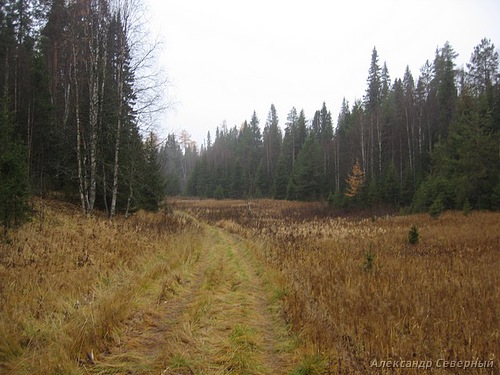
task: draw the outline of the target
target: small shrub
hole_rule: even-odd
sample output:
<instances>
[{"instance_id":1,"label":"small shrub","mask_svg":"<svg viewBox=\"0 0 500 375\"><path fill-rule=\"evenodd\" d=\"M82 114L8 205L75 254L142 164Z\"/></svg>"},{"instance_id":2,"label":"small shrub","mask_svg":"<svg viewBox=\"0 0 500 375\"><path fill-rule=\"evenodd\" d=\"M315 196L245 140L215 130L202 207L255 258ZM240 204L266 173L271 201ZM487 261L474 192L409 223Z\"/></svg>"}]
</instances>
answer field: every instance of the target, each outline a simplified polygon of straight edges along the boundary
<instances>
[{"instance_id":1,"label":"small shrub","mask_svg":"<svg viewBox=\"0 0 500 375\"><path fill-rule=\"evenodd\" d=\"M365 257L364 266L363 268L367 271L369 271L373 269L375 261L376 256L371 250L367 252L366 251L364 255Z\"/></svg>"},{"instance_id":2,"label":"small shrub","mask_svg":"<svg viewBox=\"0 0 500 375\"><path fill-rule=\"evenodd\" d=\"M345 207L346 203L344 196L339 190L336 190L334 194L330 192L328 199L328 203L330 207L337 208L341 208Z\"/></svg>"},{"instance_id":3,"label":"small shrub","mask_svg":"<svg viewBox=\"0 0 500 375\"><path fill-rule=\"evenodd\" d=\"M291 375L310 375L326 373L324 371L326 367L324 359L319 355L306 355L303 359L299 366L293 370L292 369Z\"/></svg>"},{"instance_id":4,"label":"small shrub","mask_svg":"<svg viewBox=\"0 0 500 375\"><path fill-rule=\"evenodd\" d=\"M469 215L472 209L472 207L469 200L467 198L464 203L462 208L463 212L464 215L467 216Z\"/></svg>"},{"instance_id":5,"label":"small shrub","mask_svg":"<svg viewBox=\"0 0 500 375\"><path fill-rule=\"evenodd\" d=\"M429 208L429 212L430 216L436 219L441 215L444 209L444 205L443 200L439 197L437 198L436 198Z\"/></svg>"},{"instance_id":6,"label":"small shrub","mask_svg":"<svg viewBox=\"0 0 500 375\"><path fill-rule=\"evenodd\" d=\"M408 236L408 242L412 245L414 245L418 243L420 238L418 237L420 237L418 229L415 225L412 225L409 231Z\"/></svg>"},{"instance_id":7,"label":"small shrub","mask_svg":"<svg viewBox=\"0 0 500 375\"><path fill-rule=\"evenodd\" d=\"M225 198L224 191L223 187L221 185L217 185L217 186L214 192L214 198L218 200L221 200Z\"/></svg>"}]
</instances>

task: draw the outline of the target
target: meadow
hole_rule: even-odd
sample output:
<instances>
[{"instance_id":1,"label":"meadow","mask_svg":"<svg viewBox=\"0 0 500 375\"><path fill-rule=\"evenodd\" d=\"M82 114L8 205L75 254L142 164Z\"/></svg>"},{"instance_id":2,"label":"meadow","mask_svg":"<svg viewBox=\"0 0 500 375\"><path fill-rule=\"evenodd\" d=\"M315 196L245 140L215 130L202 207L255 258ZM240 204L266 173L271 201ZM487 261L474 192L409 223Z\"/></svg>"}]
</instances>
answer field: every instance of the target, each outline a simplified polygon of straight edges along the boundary
<instances>
[{"instance_id":1,"label":"meadow","mask_svg":"<svg viewBox=\"0 0 500 375\"><path fill-rule=\"evenodd\" d=\"M56 200L34 200L34 218L0 241L0 374L375 374L420 374L423 368L405 368L409 365L431 365L430 373L463 373L464 363L477 365L464 373L498 374L500 350L500 212L446 212L435 219L426 214L366 216L334 212L322 204L265 200L210 200L176 199L169 202L169 208L156 213L137 212L129 218L83 217L76 206Z\"/></svg>"},{"instance_id":2,"label":"meadow","mask_svg":"<svg viewBox=\"0 0 500 375\"><path fill-rule=\"evenodd\" d=\"M376 217L337 216L319 203L308 203L262 200L250 201L178 200L173 202L174 208L186 211L211 224L255 242L255 250L264 264L279 271L285 280L282 294L285 318L306 344L315 347L320 362L329 364L328 371L354 373L417 373L423 369L381 368L381 364L398 364L432 363L434 373L446 373L464 370L450 367L468 361L477 361L483 366L494 364L493 368L471 368L468 373L498 373L500 350L500 214L489 212L446 212L436 219L424 214L401 216L396 215Z\"/></svg>"},{"instance_id":3,"label":"meadow","mask_svg":"<svg viewBox=\"0 0 500 375\"><path fill-rule=\"evenodd\" d=\"M91 372L95 362L122 340L125 324L139 311L150 311L175 289L183 269L190 268L197 258L201 230L196 222L182 214L140 212L130 218L118 217L111 222L105 216L83 217L78 207L55 200L35 200L32 220L0 241L0 374L70 374Z\"/></svg>"}]
</instances>

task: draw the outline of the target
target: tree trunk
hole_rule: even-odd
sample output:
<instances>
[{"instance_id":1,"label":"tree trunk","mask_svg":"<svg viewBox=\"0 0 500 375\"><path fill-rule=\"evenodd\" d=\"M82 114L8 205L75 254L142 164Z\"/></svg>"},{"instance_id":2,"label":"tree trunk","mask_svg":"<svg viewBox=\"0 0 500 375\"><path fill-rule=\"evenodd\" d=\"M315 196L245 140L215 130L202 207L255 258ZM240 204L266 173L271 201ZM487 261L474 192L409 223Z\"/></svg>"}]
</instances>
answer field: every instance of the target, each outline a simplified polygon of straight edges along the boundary
<instances>
[{"instance_id":1,"label":"tree trunk","mask_svg":"<svg viewBox=\"0 0 500 375\"><path fill-rule=\"evenodd\" d=\"M363 171L366 171L367 166L366 163L366 152L365 147L364 132L365 134L364 128L363 113L361 108L360 113L360 119L361 139L361 145L362 159Z\"/></svg>"},{"instance_id":2,"label":"tree trunk","mask_svg":"<svg viewBox=\"0 0 500 375\"><path fill-rule=\"evenodd\" d=\"M129 193L128 193L126 209L125 213L125 217L129 217L130 215L131 205L134 194L133 185L134 178L135 172L135 166L133 162L130 167L129 174L130 172L128 184L129 188Z\"/></svg>"},{"instance_id":3,"label":"tree trunk","mask_svg":"<svg viewBox=\"0 0 500 375\"><path fill-rule=\"evenodd\" d=\"M335 137L334 146L335 146L334 153L335 172L335 176L334 176L336 191L340 191L340 155L339 157L340 152L339 148L340 148L339 136L338 135Z\"/></svg>"},{"instance_id":4,"label":"tree trunk","mask_svg":"<svg viewBox=\"0 0 500 375\"><path fill-rule=\"evenodd\" d=\"M370 129L370 178L374 176L374 135L375 121L374 116L375 118L375 114L376 113L372 112L370 118L371 116Z\"/></svg>"},{"instance_id":5,"label":"tree trunk","mask_svg":"<svg viewBox=\"0 0 500 375\"><path fill-rule=\"evenodd\" d=\"M121 135L123 123L123 103L124 83L125 77L122 75L125 67L127 37L128 3L125 3L122 15L123 19L122 30L118 30L119 46L120 51L117 69L117 79L118 85L117 89L118 107L118 114L117 118L116 131L114 160L113 177L112 196L110 216L111 218L115 216L118 191L118 185L120 161L121 139Z\"/></svg>"},{"instance_id":6,"label":"tree trunk","mask_svg":"<svg viewBox=\"0 0 500 375\"><path fill-rule=\"evenodd\" d=\"M82 151L82 131L81 127L80 104L77 63L76 50L75 44L73 42L73 78L75 90L75 105L76 127L76 136L77 172L78 174L79 190L82 212L86 216L88 213L88 203L85 185L84 166Z\"/></svg>"},{"instance_id":7,"label":"tree trunk","mask_svg":"<svg viewBox=\"0 0 500 375\"><path fill-rule=\"evenodd\" d=\"M376 121L377 138L378 152L378 168L379 176L382 176L382 131L378 112L377 108Z\"/></svg>"},{"instance_id":8,"label":"tree trunk","mask_svg":"<svg viewBox=\"0 0 500 375\"><path fill-rule=\"evenodd\" d=\"M117 123L116 134L114 160L113 177L112 196L110 213L110 217L114 217L116 212L116 207L118 191L119 164L120 144L121 137L122 119L122 110L123 104L122 99L123 85L122 78L121 69L119 66L118 75L118 94L119 106Z\"/></svg>"},{"instance_id":9,"label":"tree trunk","mask_svg":"<svg viewBox=\"0 0 500 375\"><path fill-rule=\"evenodd\" d=\"M99 129L103 129L103 112L106 83L107 61L107 49L105 46L103 50L104 55L102 59L103 63L102 72L102 77L100 87L100 95L99 118ZM104 205L106 211L109 215L110 211L108 204L108 191L106 163L102 163L102 185ZM104 147L101 147L102 156L104 154ZM103 142L100 143L103 144Z\"/></svg>"},{"instance_id":10,"label":"tree trunk","mask_svg":"<svg viewBox=\"0 0 500 375\"><path fill-rule=\"evenodd\" d=\"M405 106L405 119L407 135L408 154L409 160L409 164L410 170L413 174L413 161L412 144L411 135L410 122L408 110L407 106Z\"/></svg>"},{"instance_id":11,"label":"tree trunk","mask_svg":"<svg viewBox=\"0 0 500 375\"><path fill-rule=\"evenodd\" d=\"M97 137L99 114L99 99L98 95L99 81L99 70L98 72L99 59L98 55L99 51L98 47L94 48L91 48L91 66L89 86L90 106L89 114L90 130L90 159L89 200L88 214L93 213L96 198L97 178L97 157L96 152L98 136Z\"/></svg>"}]
</instances>

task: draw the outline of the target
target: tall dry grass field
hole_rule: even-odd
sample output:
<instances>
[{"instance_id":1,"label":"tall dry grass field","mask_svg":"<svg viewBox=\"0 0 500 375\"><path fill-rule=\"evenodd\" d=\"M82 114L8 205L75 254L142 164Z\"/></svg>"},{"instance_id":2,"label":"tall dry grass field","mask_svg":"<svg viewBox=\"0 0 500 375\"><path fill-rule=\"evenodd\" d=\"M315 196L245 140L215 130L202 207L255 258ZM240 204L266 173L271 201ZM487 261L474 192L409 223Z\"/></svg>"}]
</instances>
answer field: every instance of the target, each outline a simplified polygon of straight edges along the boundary
<instances>
[{"instance_id":1,"label":"tall dry grass field","mask_svg":"<svg viewBox=\"0 0 500 375\"><path fill-rule=\"evenodd\" d=\"M500 359L500 213L474 212L467 216L459 212L447 212L436 220L427 215L392 216L363 219L355 218L337 218L321 209L320 204L267 201L209 201L180 200L175 202L176 206L230 231L255 240L258 254L268 265L280 270L286 281L285 301L287 319L306 341L315 345L320 354L339 371L349 370L355 373L371 373L378 371L393 373L412 373L420 370L370 368L374 361L434 361L493 361L494 369L472 369L470 373L497 373ZM407 238L412 225L418 229L419 241L412 245ZM458 371L454 369L434 368L434 372Z\"/></svg>"},{"instance_id":2,"label":"tall dry grass field","mask_svg":"<svg viewBox=\"0 0 500 375\"><path fill-rule=\"evenodd\" d=\"M166 285L173 282L175 272L182 267L196 261L200 232L198 225L189 218L180 214L149 214L140 212L129 219L117 218L113 222L101 217L83 218L76 207L54 201L37 201L35 218L0 243L0 374L64 374L85 373L89 363L119 341L123 324L136 310L147 309L151 301L161 296Z\"/></svg>"}]
</instances>

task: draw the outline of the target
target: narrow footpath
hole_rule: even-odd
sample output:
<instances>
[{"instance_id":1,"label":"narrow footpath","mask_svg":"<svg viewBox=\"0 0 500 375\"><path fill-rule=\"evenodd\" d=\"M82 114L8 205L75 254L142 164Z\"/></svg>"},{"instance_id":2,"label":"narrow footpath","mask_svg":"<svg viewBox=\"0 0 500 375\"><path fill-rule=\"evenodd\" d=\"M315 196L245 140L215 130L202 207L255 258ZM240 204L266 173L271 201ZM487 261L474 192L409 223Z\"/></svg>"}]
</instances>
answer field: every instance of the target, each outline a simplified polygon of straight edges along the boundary
<instances>
[{"instance_id":1,"label":"narrow footpath","mask_svg":"<svg viewBox=\"0 0 500 375\"><path fill-rule=\"evenodd\" d=\"M296 355L297 341L290 333L280 314L280 290L270 279L270 275L255 258L251 243L218 228L206 226L202 243L195 257L178 269L171 284L156 287L161 293L152 295L150 306L146 311L139 311L127 322L124 331L120 335L119 343L103 357L96 360L96 365L89 368L91 373L126 374L287 374L294 368Z\"/></svg>"}]
</instances>

